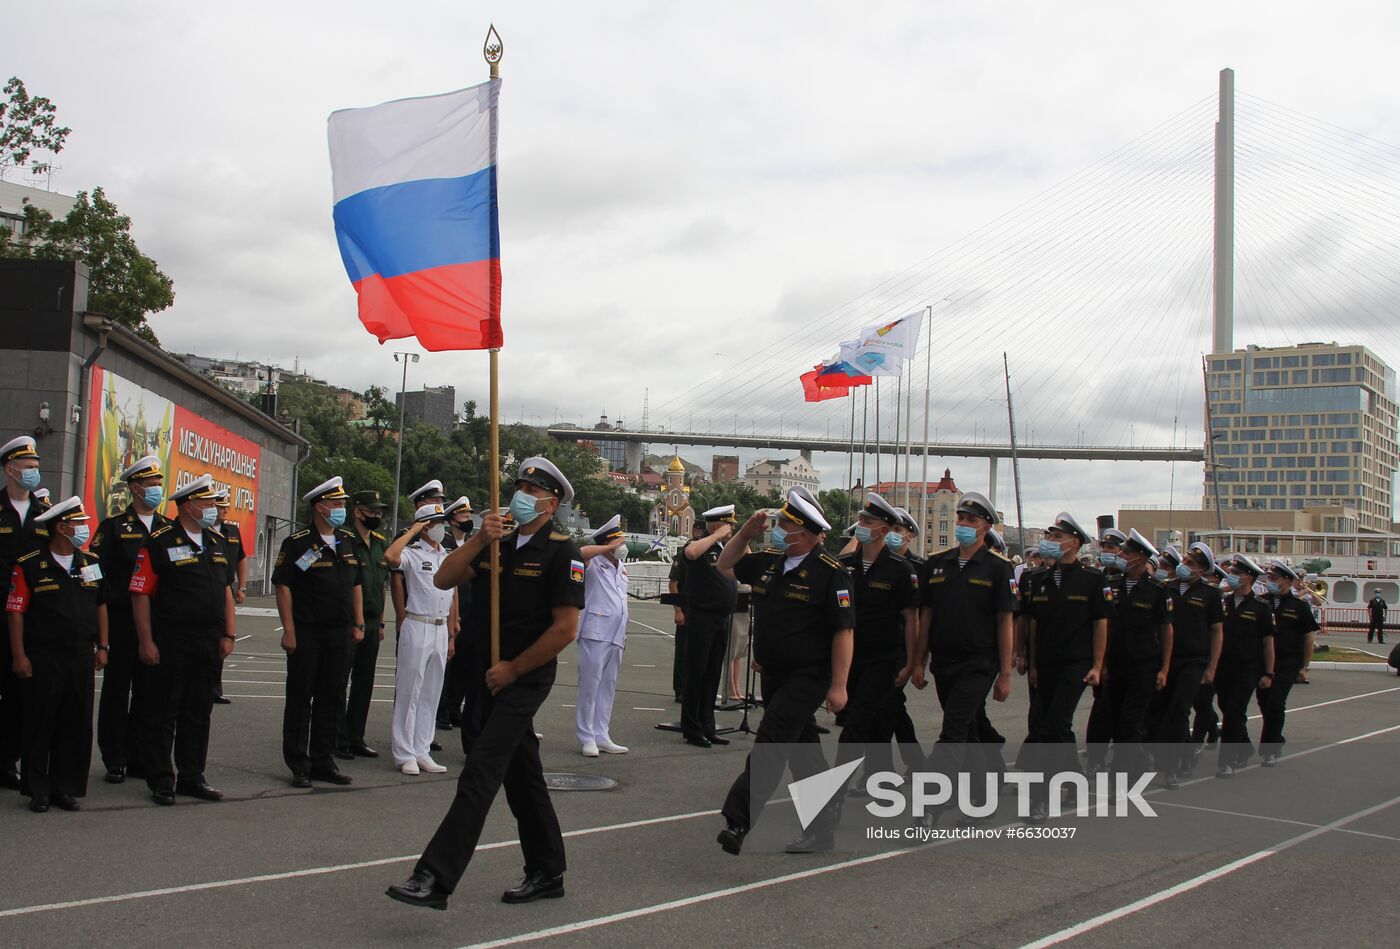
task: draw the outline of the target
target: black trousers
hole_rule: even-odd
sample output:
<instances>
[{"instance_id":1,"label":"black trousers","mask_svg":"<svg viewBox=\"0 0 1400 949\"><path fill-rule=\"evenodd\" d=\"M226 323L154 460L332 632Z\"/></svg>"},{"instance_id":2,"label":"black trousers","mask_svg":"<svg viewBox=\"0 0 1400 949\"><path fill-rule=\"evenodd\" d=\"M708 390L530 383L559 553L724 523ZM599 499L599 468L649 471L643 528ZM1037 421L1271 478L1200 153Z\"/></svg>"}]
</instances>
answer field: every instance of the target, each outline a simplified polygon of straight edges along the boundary
<instances>
[{"instance_id":1,"label":"black trousers","mask_svg":"<svg viewBox=\"0 0 1400 949\"><path fill-rule=\"evenodd\" d=\"M287 659L286 695L283 720L283 760L294 774L304 774L312 770L333 770L338 720L344 709L352 639L349 628L299 627L296 631L296 649Z\"/></svg>"},{"instance_id":2,"label":"black trousers","mask_svg":"<svg viewBox=\"0 0 1400 949\"><path fill-rule=\"evenodd\" d=\"M454 891L474 853L492 803L503 784L509 808L515 817L527 874L539 871L553 876L565 872L566 862L560 827L544 781L533 718L549 694L553 680L531 681L526 678L510 685L490 700L480 735L475 741L460 775L452 804L414 869L430 871L447 893Z\"/></svg>"},{"instance_id":3,"label":"black trousers","mask_svg":"<svg viewBox=\"0 0 1400 949\"><path fill-rule=\"evenodd\" d=\"M1200 684L1193 699L1192 708L1194 714L1191 729L1191 739L1198 745L1210 738L1218 738L1220 733L1220 721L1217 716L1214 701L1217 695L1217 686L1219 679L1218 673L1216 679L1210 684Z\"/></svg>"},{"instance_id":4,"label":"black trousers","mask_svg":"<svg viewBox=\"0 0 1400 949\"><path fill-rule=\"evenodd\" d=\"M1257 663L1243 662L1229 662L1221 660L1214 682L1222 719L1218 757L1218 765L1243 766L1255 751L1248 735L1247 721L1249 700L1256 690L1261 674L1261 668Z\"/></svg>"},{"instance_id":5,"label":"black trousers","mask_svg":"<svg viewBox=\"0 0 1400 949\"><path fill-rule=\"evenodd\" d=\"M837 724L843 727L838 742L868 744L878 740L882 710L895 690L894 680L901 666L897 657L863 661L850 667L847 682L847 704L836 717Z\"/></svg>"},{"instance_id":6,"label":"black trousers","mask_svg":"<svg viewBox=\"0 0 1400 949\"><path fill-rule=\"evenodd\" d=\"M1015 760L1015 766L1020 770L1028 770L1034 758L1034 750L1032 746L1038 742L1038 737L1040 716L1039 689L1027 682L1028 698L1027 723L1027 733Z\"/></svg>"},{"instance_id":7,"label":"black trousers","mask_svg":"<svg viewBox=\"0 0 1400 949\"><path fill-rule=\"evenodd\" d=\"M27 653L32 669L32 677L22 682L24 732L22 739L21 773L23 791L38 800L58 795L81 797L86 793L92 746L93 662L91 654L65 655L35 650Z\"/></svg>"},{"instance_id":8,"label":"black trousers","mask_svg":"<svg viewBox=\"0 0 1400 949\"><path fill-rule=\"evenodd\" d=\"M827 766L813 716L824 700L830 685L830 669L824 666L777 672L764 671L761 678L764 712L755 736L755 745L775 743L800 745L788 755L772 753L773 749L751 752L743 769L727 793L721 812L728 822L747 830L758 818L764 805L772 796L781 780L785 765L791 768L794 778L799 780L825 770ZM754 754L759 752L759 762L755 763Z\"/></svg>"},{"instance_id":9,"label":"black trousers","mask_svg":"<svg viewBox=\"0 0 1400 949\"><path fill-rule=\"evenodd\" d=\"M1260 740L1260 754L1279 754L1285 741L1283 734L1288 697L1301 669L1301 659L1278 660L1271 687L1267 689L1256 689L1256 701L1263 718Z\"/></svg>"},{"instance_id":10,"label":"black trousers","mask_svg":"<svg viewBox=\"0 0 1400 949\"><path fill-rule=\"evenodd\" d=\"M1206 665L1204 658L1174 662L1170 670L1166 687L1155 695L1149 710L1149 739L1158 743L1157 762L1160 769L1169 773L1180 773L1189 771L1193 763L1193 747L1190 730L1190 716Z\"/></svg>"},{"instance_id":11,"label":"black trousers","mask_svg":"<svg viewBox=\"0 0 1400 949\"><path fill-rule=\"evenodd\" d=\"M1373 618L1369 621L1367 639L1368 643L1372 641L1373 635L1379 642L1384 643L1384 620L1379 618Z\"/></svg>"},{"instance_id":12,"label":"black trousers","mask_svg":"<svg viewBox=\"0 0 1400 949\"><path fill-rule=\"evenodd\" d=\"M177 774L181 783L203 783L209 742L213 676L220 641L217 634L171 633L157 629L153 639L160 654L159 664L148 668L142 687L147 692L143 706L144 720L141 727L145 749L142 762L148 786L155 792L174 788ZM174 770L171 761L172 749L174 756Z\"/></svg>"},{"instance_id":13,"label":"black trousers","mask_svg":"<svg viewBox=\"0 0 1400 949\"><path fill-rule=\"evenodd\" d=\"M988 769L988 757L980 746L982 734L981 722L986 719L985 704L997 676L997 661L989 656L973 656L952 660L934 661L931 669L938 699L943 712L940 734L929 756L928 771L953 776L964 771L973 775L972 787L980 790L985 785L981 777ZM994 752L1000 758L1000 749L998 745Z\"/></svg>"},{"instance_id":14,"label":"black trousers","mask_svg":"<svg viewBox=\"0 0 1400 949\"><path fill-rule=\"evenodd\" d=\"M678 624L674 626L675 631L672 678L673 695L682 697L684 686L685 650L687 625L683 624Z\"/></svg>"},{"instance_id":15,"label":"black trousers","mask_svg":"<svg viewBox=\"0 0 1400 949\"><path fill-rule=\"evenodd\" d=\"M1114 745L1114 765L1116 770L1135 773L1142 767L1143 744L1147 737L1147 722L1148 708L1154 697L1157 665L1149 663L1109 669L1106 681L1096 691L1086 734L1089 767L1101 769L1105 766L1109 744Z\"/></svg>"},{"instance_id":16,"label":"black trousers","mask_svg":"<svg viewBox=\"0 0 1400 949\"><path fill-rule=\"evenodd\" d=\"M875 727L873 742L878 748L871 751L871 760L865 767L865 773L893 770L893 757L888 746L892 739L898 744L901 760L906 770L916 770L924 766L925 757L908 710L905 688L891 690L881 708Z\"/></svg>"},{"instance_id":17,"label":"black trousers","mask_svg":"<svg viewBox=\"0 0 1400 949\"><path fill-rule=\"evenodd\" d=\"M724 664L730 629L730 614L692 608L687 613L681 724L683 735L688 738L709 736L715 734L714 704Z\"/></svg>"},{"instance_id":18,"label":"black trousers","mask_svg":"<svg viewBox=\"0 0 1400 949\"><path fill-rule=\"evenodd\" d=\"M103 680L97 715L97 743L104 765L108 768L139 767L142 760L142 723L150 718L143 707L147 690L148 668L141 664L138 652L138 638L127 607L113 607L109 612L109 658L103 672Z\"/></svg>"},{"instance_id":19,"label":"black trousers","mask_svg":"<svg viewBox=\"0 0 1400 949\"><path fill-rule=\"evenodd\" d=\"M1073 727L1073 717L1086 686L1083 680L1093 663L1088 660L1037 665L1037 732L1031 755L1036 770L1045 774L1047 783L1040 785L1042 795L1048 793L1048 780L1053 773L1080 770L1076 738Z\"/></svg>"},{"instance_id":20,"label":"black trousers","mask_svg":"<svg viewBox=\"0 0 1400 949\"><path fill-rule=\"evenodd\" d=\"M437 711L437 720L440 725L444 724L457 725L461 720L463 703L468 685L468 672L471 658L467 655L467 637L459 632L452 658L447 660L444 670L444 678Z\"/></svg>"},{"instance_id":21,"label":"black trousers","mask_svg":"<svg viewBox=\"0 0 1400 949\"><path fill-rule=\"evenodd\" d=\"M23 729L23 694L22 681L13 672L12 650L7 631L4 636L0 636L0 769L16 770L22 751Z\"/></svg>"},{"instance_id":22,"label":"black trousers","mask_svg":"<svg viewBox=\"0 0 1400 949\"><path fill-rule=\"evenodd\" d=\"M484 678L490 663L490 651L489 634L484 635L473 632L458 634L456 660L460 661L463 673L459 735L464 754L470 754L472 747L481 734L492 698Z\"/></svg>"},{"instance_id":23,"label":"black trousers","mask_svg":"<svg viewBox=\"0 0 1400 949\"><path fill-rule=\"evenodd\" d=\"M349 690L338 723L338 744L346 749L353 744L363 744L365 740L365 729L373 695L382 628L382 622L367 620L364 638L358 643L351 641L349 649Z\"/></svg>"}]
</instances>

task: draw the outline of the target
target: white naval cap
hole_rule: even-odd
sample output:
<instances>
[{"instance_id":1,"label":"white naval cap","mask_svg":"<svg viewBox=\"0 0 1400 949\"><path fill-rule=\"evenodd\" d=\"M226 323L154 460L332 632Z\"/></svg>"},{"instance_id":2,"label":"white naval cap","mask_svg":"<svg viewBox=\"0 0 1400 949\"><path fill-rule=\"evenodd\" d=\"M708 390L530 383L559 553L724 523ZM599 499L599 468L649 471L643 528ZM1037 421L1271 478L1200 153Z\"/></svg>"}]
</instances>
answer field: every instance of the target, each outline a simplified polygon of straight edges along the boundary
<instances>
[{"instance_id":1,"label":"white naval cap","mask_svg":"<svg viewBox=\"0 0 1400 949\"><path fill-rule=\"evenodd\" d=\"M449 517L458 511L463 510L471 514L472 508L468 497L464 495L458 498L444 508L444 513Z\"/></svg>"},{"instance_id":2,"label":"white naval cap","mask_svg":"<svg viewBox=\"0 0 1400 949\"><path fill-rule=\"evenodd\" d=\"M211 474L205 473L195 478L183 486L175 490L170 496L170 501L179 502L187 500L210 499L214 497L216 492L213 486L213 479Z\"/></svg>"},{"instance_id":3,"label":"white naval cap","mask_svg":"<svg viewBox=\"0 0 1400 949\"><path fill-rule=\"evenodd\" d=\"M892 525L898 525L901 519L897 510L876 493L871 492L867 494L865 506L861 510L859 514L884 521Z\"/></svg>"},{"instance_id":4,"label":"white naval cap","mask_svg":"<svg viewBox=\"0 0 1400 949\"><path fill-rule=\"evenodd\" d=\"M796 485L788 490L788 496L795 494L802 498L820 510L821 506L816 497L807 489L800 485Z\"/></svg>"},{"instance_id":5,"label":"white naval cap","mask_svg":"<svg viewBox=\"0 0 1400 949\"><path fill-rule=\"evenodd\" d=\"M314 488L303 496L303 501L310 503L315 503L322 500L348 500L349 496L343 488L343 478L339 476L334 476Z\"/></svg>"},{"instance_id":6,"label":"white naval cap","mask_svg":"<svg viewBox=\"0 0 1400 949\"><path fill-rule=\"evenodd\" d=\"M440 480L434 479L416 489L408 495L410 502L415 503L421 498L426 497L442 497L444 493L442 482Z\"/></svg>"},{"instance_id":7,"label":"white naval cap","mask_svg":"<svg viewBox=\"0 0 1400 949\"><path fill-rule=\"evenodd\" d=\"M1129 534L1120 545L1131 552L1139 552L1150 558L1157 557L1159 553L1156 547L1143 535L1135 529L1131 529Z\"/></svg>"},{"instance_id":8,"label":"white naval cap","mask_svg":"<svg viewBox=\"0 0 1400 949\"><path fill-rule=\"evenodd\" d=\"M31 436L23 435L10 440L0 447L0 464L23 458L38 458L35 439Z\"/></svg>"},{"instance_id":9,"label":"white naval cap","mask_svg":"<svg viewBox=\"0 0 1400 949\"><path fill-rule=\"evenodd\" d=\"M1263 575L1264 571L1256 562L1247 556L1241 553L1236 553L1231 555L1230 560L1233 566L1240 568L1252 574L1257 578Z\"/></svg>"},{"instance_id":10,"label":"white naval cap","mask_svg":"<svg viewBox=\"0 0 1400 949\"><path fill-rule=\"evenodd\" d=\"M154 453L142 457L122 471L120 477L122 481L128 482L134 479L162 475L159 458Z\"/></svg>"},{"instance_id":11,"label":"white naval cap","mask_svg":"<svg viewBox=\"0 0 1400 949\"><path fill-rule=\"evenodd\" d=\"M1273 558L1270 563L1269 572L1276 573L1287 577L1292 580L1299 580L1299 575L1296 569L1286 561L1281 558Z\"/></svg>"},{"instance_id":12,"label":"white naval cap","mask_svg":"<svg viewBox=\"0 0 1400 949\"><path fill-rule=\"evenodd\" d=\"M780 516L788 519L815 534L830 530L831 526L824 516L819 506L794 490L790 491L785 502L780 510Z\"/></svg>"},{"instance_id":13,"label":"white naval cap","mask_svg":"<svg viewBox=\"0 0 1400 949\"><path fill-rule=\"evenodd\" d=\"M908 510L902 507L896 507L895 509L900 516L901 523L913 533L917 536L920 533L919 526Z\"/></svg>"},{"instance_id":14,"label":"white naval cap","mask_svg":"<svg viewBox=\"0 0 1400 949\"><path fill-rule=\"evenodd\" d=\"M733 522L735 519L735 505L731 504L727 504L711 508L703 512L701 516L706 521L726 521Z\"/></svg>"},{"instance_id":15,"label":"white naval cap","mask_svg":"<svg viewBox=\"0 0 1400 949\"><path fill-rule=\"evenodd\" d=\"M414 518L415 522L435 522L445 520L447 516L442 505L438 502L434 501L420 506L416 509Z\"/></svg>"},{"instance_id":16,"label":"white naval cap","mask_svg":"<svg viewBox=\"0 0 1400 949\"><path fill-rule=\"evenodd\" d=\"M1167 545L1160 550L1160 558L1174 566L1183 562L1183 558L1178 548L1173 545Z\"/></svg>"},{"instance_id":17,"label":"white naval cap","mask_svg":"<svg viewBox=\"0 0 1400 949\"><path fill-rule=\"evenodd\" d=\"M997 515L995 507L987 497L978 492L971 491L963 494L956 509L958 513L967 513L984 519L994 525L997 521Z\"/></svg>"},{"instance_id":18,"label":"white naval cap","mask_svg":"<svg viewBox=\"0 0 1400 949\"><path fill-rule=\"evenodd\" d=\"M616 514L591 534L592 538L599 543L609 542L623 536L624 532L620 525L621 519L620 514Z\"/></svg>"},{"instance_id":19,"label":"white naval cap","mask_svg":"<svg viewBox=\"0 0 1400 949\"><path fill-rule=\"evenodd\" d=\"M1116 528L1110 527L1104 531L1100 538L1100 544L1106 543L1112 543L1122 547L1129 539L1128 535Z\"/></svg>"},{"instance_id":20,"label":"white naval cap","mask_svg":"<svg viewBox=\"0 0 1400 949\"><path fill-rule=\"evenodd\" d=\"M994 529L988 529L984 538L984 542L986 546L995 551L1003 554L1007 554L1007 546L1003 537Z\"/></svg>"},{"instance_id":21,"label":"white naval cap","mask_svg":"<svg viewBox=\"0 0 1400 949\"><path fill-rule=\"evenodd\" d=\"M1196 555L1203 560L1207 571L1214 570L1217 566L1217 560L1213 551L1208 545L1203 542L1194 542L1188 548L1188 553ZM1182 561L1178 555L1178 562ZM1167 548L1170 550L1175 550L1175 548Z\"/></svg>"},{"instance_id":22,"label":"white naval cap","mask_svg":"<svg viewBox=\"0 0 1400 949\"><path fill-rule=\"evenodd\" d=\"M31 497L37 500L46 501L50 498L51 494L50 490L45 487L40 487L31 492Z\"/></svg>"},{"instance_id":23,"label":"white naval cap","mask_svg":"<svg viewBox=\"0 0 1400 949\"><path fill-rule=\"evenodd\" d=\"M563 504L570 504L574 497L574 490L566 477L552 462L541 456L535 456L521 461L516 478L517 483L523 481L543 488L558 497Z\"/></svg>"},{"instance_id":24,"label":"white naval cap","mask_svg":"<svg viewBox=\"0 0 1400 949\"><path fill-rule=\"evenodd\" d=\"M1074 517L1068 511L1063 511L1057 514L1051 526L1060 531L1073 534L1079 538L1081 542L1086 544L1091 542L1092 537Z\"/></svg>"},{"instance_id":25,"label":"white naval cap","mask_svg":"<svg viewBox=\"0 0 1400 949\"><path fill-rule=\"evenodd\" d=\"M60 521L75 521L90 520L89 515L85 512L80 497L74 496L55 504L36 516L34 520L39 523L46 523Z\"/></svg>"},{"instance_id":26,"label":"white naval cap","mask_svg":"<svg viewBox=\"0 0 1400 949\"><path fill-rule=\"evenodd\" d=\"M226 488L220 488L214 491L214 499L216 507L230 507L230 491Z\"/></svg>"}]
</instances>

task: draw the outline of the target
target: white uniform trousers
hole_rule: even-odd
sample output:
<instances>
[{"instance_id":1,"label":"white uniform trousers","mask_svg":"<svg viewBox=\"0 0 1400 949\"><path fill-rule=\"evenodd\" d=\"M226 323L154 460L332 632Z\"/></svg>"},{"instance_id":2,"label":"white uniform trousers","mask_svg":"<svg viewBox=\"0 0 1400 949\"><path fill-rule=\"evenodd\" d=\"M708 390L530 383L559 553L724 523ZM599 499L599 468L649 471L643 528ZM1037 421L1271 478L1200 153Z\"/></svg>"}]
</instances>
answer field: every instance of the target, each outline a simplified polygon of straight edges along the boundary
<instances>
[{"instance_id":1,"label":"white uniform trousers","mask_svg":"<svg viewBox=\"0 0 1400 949\"><path fill-rule=\"evenodd\" d=\"M436 714L444 679L448 639L447 624L437 625L406 617L398 636L391 752L396 766L429 757L430 745L435 733Z\"/></svg>"},{"instance_id":2,"label":"white uniform trousers","mask_svg":"<svg viewBox=\"0 0 1400 949\"><path fill-rule=\"evenodd\" d=\"M578 639L578 696L576 713L577 733L580 743L611 741L609 727L618 675L624 646L596 640Z\"/></svg>"}]
</instances>

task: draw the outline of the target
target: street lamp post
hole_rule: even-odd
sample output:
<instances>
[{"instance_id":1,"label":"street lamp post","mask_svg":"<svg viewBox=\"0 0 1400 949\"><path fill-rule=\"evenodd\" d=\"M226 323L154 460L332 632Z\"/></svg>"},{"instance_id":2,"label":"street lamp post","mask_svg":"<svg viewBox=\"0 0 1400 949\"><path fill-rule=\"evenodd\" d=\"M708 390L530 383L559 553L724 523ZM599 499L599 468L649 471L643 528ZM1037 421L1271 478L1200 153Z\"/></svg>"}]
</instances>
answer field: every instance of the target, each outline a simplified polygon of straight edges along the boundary
<instances>
[{"instance_id":1,"label":"street lamp post","mask_svg":"<svg viewBox=\"0 0 1400 949\"><path fill-rule=\"evenodd\" d=\"M409 363L417 363L420 358L419 354L407 352L394 352L394 361L403 363L401 386L399 397L400 409L396 457L393 513L391 521L391 537L397 535L398 520L401 494L401 476L406 400L406 376Z\"/></svg>"}]
</instances>

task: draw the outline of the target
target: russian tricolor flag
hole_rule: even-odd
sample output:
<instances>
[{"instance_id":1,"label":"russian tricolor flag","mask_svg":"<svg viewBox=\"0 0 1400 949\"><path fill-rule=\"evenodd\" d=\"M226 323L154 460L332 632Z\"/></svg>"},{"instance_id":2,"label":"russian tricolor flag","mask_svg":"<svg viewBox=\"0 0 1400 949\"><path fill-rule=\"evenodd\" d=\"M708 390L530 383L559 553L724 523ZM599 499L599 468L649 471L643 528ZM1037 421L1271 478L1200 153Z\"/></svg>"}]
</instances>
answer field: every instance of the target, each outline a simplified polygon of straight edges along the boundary
<instances>
[{"instance_id":1,"label":"russian tricolor flag","mask_svg":"<svg viewBox=\"0 0 1400 949\"><path fill-rule=\"evenodd\" d=\"M391 101L371 108L339 110L328 121L334 195L334 223L343 261L359 298L359 319L380 341L415 336L428 351L497 348L503 341L500 319L501 288L496 167L496 115L500 80L437 96Z\"/></svg>"}]
</instances>

